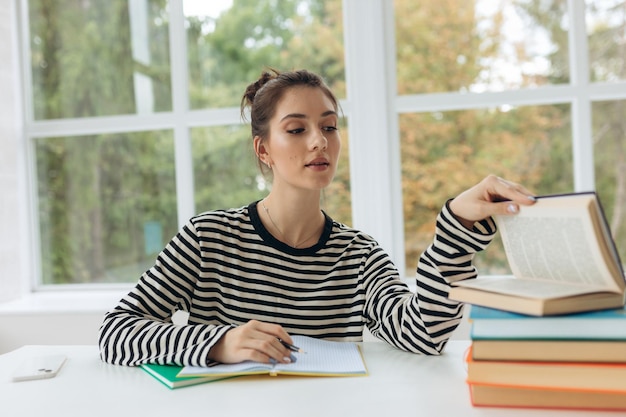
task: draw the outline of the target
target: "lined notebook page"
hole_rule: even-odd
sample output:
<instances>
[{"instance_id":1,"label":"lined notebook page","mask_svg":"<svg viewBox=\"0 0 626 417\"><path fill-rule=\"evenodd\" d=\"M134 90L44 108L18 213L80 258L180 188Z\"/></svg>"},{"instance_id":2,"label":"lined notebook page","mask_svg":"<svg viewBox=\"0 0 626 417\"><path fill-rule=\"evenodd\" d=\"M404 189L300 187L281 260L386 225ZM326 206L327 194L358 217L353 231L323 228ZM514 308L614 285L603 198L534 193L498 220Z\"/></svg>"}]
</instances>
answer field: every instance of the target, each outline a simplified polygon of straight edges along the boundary
<instances>
[{"instance_id":1,"label":"lined notebook page","mask_svg":"<svg viewBox=\"0 0 626 417\"><path fill-rule=\"evenodd\" d=\"M297 359L294 363L272 365L249 361L236 364L219 364L209 367L202 367L186 366L178 375L179 377L217 375L265 373L282 373L306 375L366 375L367 371L359 349L355 343L326 341L304 336L292 336L294 345L302 349L305 353L294 352L293 356Z\"/></svg>"},{"instance_id":2,"label":"lined notebook page","mask_svg":"<svg viewBox=\"0 0 626 417\"><path fill-rule=\"evenodd\" d=\"M294 345L304 350L307 353L293 353L298 362L290 364L275 364L274 371L313 373L342 374L351 373L358 374L367 372L358 347L355 343L327 341L304 336L296 336L292 336Z\"/></svg>"}]
</instances>

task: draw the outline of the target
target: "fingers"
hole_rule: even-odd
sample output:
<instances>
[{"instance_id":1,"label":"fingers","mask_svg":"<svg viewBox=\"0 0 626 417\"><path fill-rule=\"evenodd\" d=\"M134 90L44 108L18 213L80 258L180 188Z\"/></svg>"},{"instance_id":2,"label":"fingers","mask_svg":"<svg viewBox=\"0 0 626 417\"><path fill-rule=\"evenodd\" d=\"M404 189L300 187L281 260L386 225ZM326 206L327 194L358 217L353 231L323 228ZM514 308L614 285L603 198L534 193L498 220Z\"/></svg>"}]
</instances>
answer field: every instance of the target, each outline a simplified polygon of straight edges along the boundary
<instances>
[{"instance_id":1,"label":"fingers","mask_svg":"<svg viewBox=\"0 0 626 417\"><path fill-rule=\"evenodd\" d=\"M251 339L246 349L248 354L248 359L259 362L268 363L288 363L295 362L295 358L290 351L275 338L269 340L259 339Z\"/></svg>"},{"instance_id":2,"label":"fingers","mask_svg":"<svg viewBox=\"0 0 626 417\"><path fill-rule=\"evenodd\" d=\"M519 205L531 205L535 203L535 198L531 192L521 185L494 175L490 175L485 179L488 198L482 203L486 214L491 215L497 215L516 214L520 210Z\"/></svg>"},{"instance_id":3,"label":"fingers","mask_svg":"<svg viewBox=\"0 0 626 417\"><path fill-rule=\"evenodd\" d=\"M533 194L524 187L514 182L506 180L494 175L489 175L479 183L473 187L463 192L450 202L450 209L463 226L471 230L474 222L499 214L518 214L520 205L532 205L535 201Z\"/></svg>"},{"instance_id":4,"label":"fingers","mask_svg":"<svg viewBox=\"0 0 626 417\"><path fill-rule=\"evenodd\" d=\"M261 354L267 356L266 360L275 360L282 363L287 363L291 362L291 351L279 341L283 340L290 344L292 341L291 336L279 325L253 321L253 323L259 327L255 327L250 339L251 347Z\"/></svg>"},{"instance_id":5,"label":"fingers","mask_svg":"<svg viewBox=\"0 0 626 417\"><path fill-rule=\"evenodd\" d=\"M490 204L490 208L489 212L492 213L489 215L498 215L515 214L519 212L519 205L511 201L503 201L505 202L494 203Z\"/></svg>"},{"instance_id":6,"label":"fingers","mask_svg":"<svg viewBox=\"0 0 626 417\"><path fill-rule=\"evenodd\" d=\"M505 200L510 200L519 204L528 205L533 204L535 200L534 195L524 187L518 184L493 175L489 175L486 180L489 182L493 183L492 190L491 201L495 202Z\"/></svg>"},{"instance_id":7,"label":"fingers","mask_svg":"<svg viewBox=\"0 0 626 417\"><path fill-rule=\"evenodd\" d=\"M289 349L282 344L280 339L292 344L292 340L288 333L279 325L261 322L256 320L252 320L245 324L234 328L226 333L211 350L209 357L214 360L224 363L234 363L249 360L266 363L272 362L287 363L293 362L295 358Z\"/></svg>"},{"instance_id":8,"label":"fingers","mask_svg":"<svg viewBox=\"0 0 626 417\"><path fill-rule=\"evenodd\" d=\"M269 362L273 360L282 363L287 363L291 362L291 353L288 348L283 345L279 340L284 340L290 344L292 340L288 333L279 325L257 321L258 320L252 320L242 326L243 333L242 346L253 351L252 355L257 358L260 358L262 362Z\"/></svg>"}]
</instances>

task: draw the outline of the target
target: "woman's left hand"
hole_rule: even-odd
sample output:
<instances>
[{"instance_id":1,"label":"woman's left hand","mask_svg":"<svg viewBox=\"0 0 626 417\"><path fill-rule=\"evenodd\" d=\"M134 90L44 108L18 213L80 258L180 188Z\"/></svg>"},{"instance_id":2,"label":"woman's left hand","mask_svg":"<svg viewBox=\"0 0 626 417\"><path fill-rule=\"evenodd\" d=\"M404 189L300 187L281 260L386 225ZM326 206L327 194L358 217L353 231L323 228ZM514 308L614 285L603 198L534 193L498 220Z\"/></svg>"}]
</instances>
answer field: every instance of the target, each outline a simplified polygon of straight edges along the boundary
<instances>
[{"instance_id":1,"label":"woman's left hand","mask_svg":"<svg viewBox=\"0 0 626 417\"><path fill-rule=\"evenodd\" d=\"M535 201L534 195L521 185L501 178L494 175L489 175L478 184L460 194L450 202L450 209L460 222L467 228L471 230L474 223L494 215L511 215L519 212L519 205L532 205Z\"/></svg>"}]
</instances>

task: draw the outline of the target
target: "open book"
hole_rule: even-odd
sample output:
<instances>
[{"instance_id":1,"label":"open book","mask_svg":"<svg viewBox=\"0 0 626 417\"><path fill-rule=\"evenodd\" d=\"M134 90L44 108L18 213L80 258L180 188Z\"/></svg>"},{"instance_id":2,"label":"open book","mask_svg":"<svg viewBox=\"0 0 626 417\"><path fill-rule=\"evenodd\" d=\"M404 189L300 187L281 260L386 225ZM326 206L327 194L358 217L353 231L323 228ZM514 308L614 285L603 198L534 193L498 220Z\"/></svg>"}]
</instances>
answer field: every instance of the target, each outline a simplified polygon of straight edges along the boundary
<instances>
[{"instance_id":1,"label":"open book","mask_svg":"<svg viewBox=\"0 0 626 417\"><path fill-rule=\"evenodd\" d=\"M281 374L288 375L319 376L362 376L367 375L367 370L358 346L354 343L327 341L304 336L293 335L292 338L295 345L302 349L305 353L295 353L296 361L288 364L268 364L250 361L234 364L219 364L209 367L202 367L186 366L179 372L178 377L216 377L267 374L274 376Z\"/></svg>"},{"instance_id":2,"label":"open book","mask_svg":"<svg viewBox=\"0 0 626 417\"><path fill-rule=\"evenodd\" d=\"M520 206L520 212L514 216L495 216L513 276L499 277L486 277L453 283L449 295L450 299L518 313L538 316L617 308L624 305L626 284L622 265L597 195L593 192L539 196L533 206Z\"/></svg>"}]
</instances>

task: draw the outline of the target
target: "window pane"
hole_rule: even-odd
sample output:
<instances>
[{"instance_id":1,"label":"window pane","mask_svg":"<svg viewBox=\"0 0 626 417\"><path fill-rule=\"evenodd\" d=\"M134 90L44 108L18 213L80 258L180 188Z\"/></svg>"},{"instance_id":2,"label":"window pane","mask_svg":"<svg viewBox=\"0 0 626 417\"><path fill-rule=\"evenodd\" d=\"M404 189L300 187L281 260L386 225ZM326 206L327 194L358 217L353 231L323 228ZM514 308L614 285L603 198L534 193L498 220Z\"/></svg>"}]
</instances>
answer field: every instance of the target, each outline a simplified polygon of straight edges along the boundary
<instances>
[{"instance_id":1,"label":"window pane","mask_svg":"<svg viewBox=\"0 0 626 417\"><path fill-rule=\"evenodd\" d=\"M171 110L171 93L169 59L168 15L165 10L166 0L142 0L136 1L120 0L98 1L54 0L29 0L30 38L34 118L39 120L44 119L71 118L155 112Z\"/></svg>"},{"instance_id":2,"label":"window pane","mask_svg":"<svg viewBox=\"0 0 626 417\"><path fill-rule=\"evenodd\" d=\"M283 1L265 0L220 1L184 0L188 43L190 105L191 109L238 106L247 85L257 79L263 69L271 67L281 70L306 68L322 75L339 98L345 97L344 57L342 25L342 0L287 0Z\"/></svg>"},{"instance_id":3,"label":"window pane","mask_svg":"<svg viewBox=\"0 0 626 417\"><path fill-rule=\"evenodd\" d=\"M539 85L569 82L566 23L567 19L567 2L554 0L543 1L533 0L502 1L484 0L457 0L433 1L394 0L395 9L398 94L411 94L466 91L476 92L510 90Z\"/></svg>"},{"instance_id":4,"label":"window pane","mask_svg":"<svg viewBox=\"0 0 626 417\"><path fill-rule=\"evenodd\" d=\"M626 68L624 64L624 57L626 53L626 33L624 29L626 25L626 2L622 0L587 0L587 16L586 14L590 68L590 75L591 81L616 81L626 79Z\"/></svg>"},{"instance_id":5,"label":"window pane","mask_svg":"<svg viewBox=\"0 0 626 417\"><path fill-rule=\"evenodd\" d=\"M255 157L249 126L234 125L191 129L194 173L195 199L195 209L197 213L209 210L239 207L263 198L267 195L271 187L271 174L261 170ZM324 191L322 199L322 207L333 219L351 225L351 208L348 148L348 139L346 129L341 125L342 143L342 150L335 179Z\"/></svg>"},{"instance_id":6,"label":"window pane","mask_svg":"<svg viewBox=\"0 0 626 417\"><path fill-rule=\"evenodd\" d=\"M626 262L626 142L625 138L626 126L626 121L624 117L626 113L626 100L592 103L593 121L594 151L596 189L600 197L614 238L621 257L622 262Z\"/></svg>"},{"instance_id":7,"label":"window pane","mask_svg":"<svg viewBox=\"0 0 626 417\"><path fill-rule=\"evenodd\" d=\"M126 134L38 139L35 144L38 182L39 231L41 243L42 284L134 282L153 263L156 254L177 230L177 220L173 136L169 132L145 132Z\"/></svg>"},{"instance_id":8,"label":"window pane","mask_svg":"<svg viewBox=\"0 0 626 417\"><path fill-rule=\"evenodd\" d=\"M202 212L210 210L239 207L264 197L270 184L263 179L256 163L249 127L238 125L201 128L195 128L191 129L194 175L195 199L196 212Z\"/></svg>"},{"instance_id":9,"label":"window pane","mask_svg":"<svg viewBox=\"0 0 626 417\"><path fill-rule=\"evenodd\" d=\"M480 181L489 174L494 174L522 184L537 194L573 191L573 185L571 135L569 122L570 110L568 106L530 106L526 107L412 114L405 114L400 117L404 217L407 275L412 276L416 259L431 241L434 231L433 221L445 201ZM477 257L476 264L484 274L509 272L502 249L498 241Z\"/></svg>"}]
</instances>

